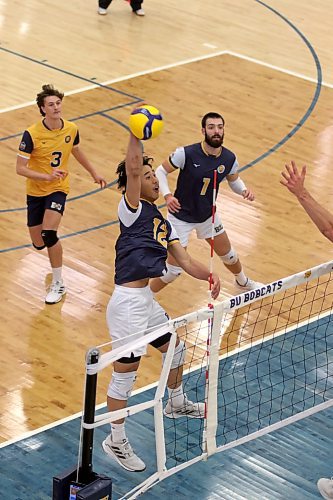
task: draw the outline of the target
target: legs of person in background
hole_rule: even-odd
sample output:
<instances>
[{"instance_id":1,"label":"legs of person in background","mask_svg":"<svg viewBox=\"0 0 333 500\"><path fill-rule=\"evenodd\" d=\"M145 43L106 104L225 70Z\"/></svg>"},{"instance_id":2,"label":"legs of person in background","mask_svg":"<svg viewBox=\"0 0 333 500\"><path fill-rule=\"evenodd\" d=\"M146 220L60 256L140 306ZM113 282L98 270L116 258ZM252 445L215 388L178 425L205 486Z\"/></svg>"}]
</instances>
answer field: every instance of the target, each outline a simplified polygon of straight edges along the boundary
<instances>
[{"instance_id":1,"label":"legs of person in background","mask_svg":"<svg viewBox=\"0 0 333 500\"><path fill-rule=\"evenodd\" d=\"M236 252L232 248L226 232L225 231L214 237L214 251L219 257L225 266L234 276L236 286L242 291L247 291L262 287L263 284L255 281L246 276L242 268L242 265ZM154 278L150 280L150 287L153 293L157 293L173 281L175 281L180 275L182 270L177 265L176 260L169 256L167 262L168 266L168 270L167 274L160 278ZM211 246L211 238L206 238L207 243Z\"/></svg>"},{"instance_id":2,"label":"legs of person in background","mask_svg":"<svg viewBox=\"0 0 333 500\"><path fill-rule=\"evenodd\" d=\"M60 302L66 291L62 278L63 252L61 243L57 236L57 232L62 216L60 213L54 210L47 209L44 214L43 225L41 233L45 245L46 245L52 270L52 282L45 299L45 303L50 304L54 304Z\"/></svg>"},{"instance_id":3,"label":"legs of person in background","mask_svg":"<svg viewBox=\"0 0 333 500\"><path fill-rule=\"evenodd\" d=\"M144 16L145 14L144 9L143 11L142 5L143 1L141 0L130 0L129 2L133 12L134 13L139 16ZM99 15L105 15L107 14L107 10L110 5L112 1L113 0L99 0L98 5L98 11L97 11Z\"/></svg>"},{"instance_id":4,"label":"legs of person in background","mask_svg":"<svg viewBox=\"0 0 333 500\"><path fill-rule=\"evenodd\" d=\"M61 214L52 210L46 210L44 216L43 224L29 227L29 231L31 240L35 249L42 250L47 247L50 262L52 270L52 281L45 299L45 303L49 304L53 304L60 302L66 290L62 280L62 246L57 236L57 230L61 220Z\"/></svg>"},{"instance_id":5,"label":"legs of person in background","mask_svg":"<svg viewBox=\"0 0 333 500\"><path fill-rule=\"evenodd\" d=\"M145 13L142 7L143 0L130 0L130 4L133 12L137 15L140 16L144 16L145 14Z\"/></svg>"},{"instance_id":6,"label":"legs of person in background","mask_svg":"<svg viewBox=\"0 0 333 500\"><path fill-rule=\"evenodd\" d=\"M245 291L253 290L260 287L264 284L255 281L246 276L243 270L242 265L240 261L236 251L231 247L230 241L226 232L225 231L215 236L214 241L214 251L219 257L225 266L234 276L236 284L240 290ZM206 240L209 245L211 245L211 239L207 238Z\"/></svg>"},{"instance_id":7,"label":"legs of person in background","mask_svg":"<svg viewBox=\"0 0 333 500\"><path fill-rule=\"evenodd\" d=\"M102 15L106 15L107 14L107 10L112 1L113 0L99 0L98 5L98 14Z\"/></svg>"}]
</instances>

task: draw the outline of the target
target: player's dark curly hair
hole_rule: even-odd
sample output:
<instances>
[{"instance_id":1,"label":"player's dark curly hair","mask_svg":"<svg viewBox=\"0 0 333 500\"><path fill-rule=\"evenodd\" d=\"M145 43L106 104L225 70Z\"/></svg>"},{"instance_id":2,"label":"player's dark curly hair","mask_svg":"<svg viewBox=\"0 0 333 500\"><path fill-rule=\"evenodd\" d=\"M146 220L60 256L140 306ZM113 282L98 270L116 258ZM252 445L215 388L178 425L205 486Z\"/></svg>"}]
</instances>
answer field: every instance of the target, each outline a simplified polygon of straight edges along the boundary
<instances>
[{"instance_id":1,"label":"player's dark curly hair","mask_svg":"<svg viewBox=\"0 0 333 500\"><path fill-rule=\"evenodd\" d=\"M201 125L203 129L204 128L206 127L206 123L208 118L218 118L222 119L223 125L225 124L225 121L223 117L219 113L215 112L207 112L203 117L201 121Z\"/></svg>"},{"instance_id":2,"label":"player's dark curly hair","mask_svg":"<svg viewBox=\"0 0 333 500\"><path fill-rule=\"evenodd\" d=\"M38 93L36 98L36 102L39 108L40 112L43 117L46 114L42 111L42 107L44 107L44 99L49 96L55 96L62 100L63 100L64 95L65 94L54 88L54 86L50 84L46 84L42 86L42 92Z\"/></svg>"},{"instance_id":3,"label":"player's dark curly hair","mask_svg":"<svg viewBox=\"0 0 333 500\"><path fill-rule=\"evenodd\" d=\"M118 175L117 185L118 189L122 189L122 191L123 195L126 191L127 177L126 172L125 159L118 164L116 171L117 176ZM153 160L153 158L146 155L144 155L143 158L143 165L148 165L152 168L153 168L152 164Z\"/></svg>"}]
</instances>

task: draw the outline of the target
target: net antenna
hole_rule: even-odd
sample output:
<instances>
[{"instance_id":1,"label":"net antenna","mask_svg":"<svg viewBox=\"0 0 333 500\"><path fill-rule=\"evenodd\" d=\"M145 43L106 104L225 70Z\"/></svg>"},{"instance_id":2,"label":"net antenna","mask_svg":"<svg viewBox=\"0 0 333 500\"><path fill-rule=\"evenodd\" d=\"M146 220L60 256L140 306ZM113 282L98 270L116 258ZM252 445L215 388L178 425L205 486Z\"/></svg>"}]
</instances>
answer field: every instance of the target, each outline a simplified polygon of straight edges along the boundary
<instances>
[{"instance_id":1,"label":"net antenna","mask_svg":"<svg viewBox=\"0 0 333 500\"><path fill-rule=\"evenodd\" d=\"M205 415L204 420L203 443L203 451L207 459L208 457L207 435L208 423L207 419L208 411L209 379L211 345L213 322L213 318L208 318L207 338L206 361L206 371L205 376L206 380L205 393ZM214 307L211 301L212 281L213 267L214 249L215 227L216 204L217 192L217 169L215 169L213 176L213 188L212 205L211 228L210 251L210 261L209 268L210 272L209 277L209 291L208 308L213 309ZM214 403L212 400L211 402L213 405Z\"/></svg>"},{"instance_id":2,"label":"net antenna","mask_svg":"<svg viewBox=\"0 0 333 500\"><path fill-rule=\"evenodd\" d=\"M212 280L213 266L214 248L215 226L216 203L217 193L217 169L215 169L213 179L213 191L212 208L211 225L211 229L210 252L210 263L209 270L210 268L209 285L209 300L208 307L213 307L210 301L211 300Z\"/></svg>"}]
</instances>

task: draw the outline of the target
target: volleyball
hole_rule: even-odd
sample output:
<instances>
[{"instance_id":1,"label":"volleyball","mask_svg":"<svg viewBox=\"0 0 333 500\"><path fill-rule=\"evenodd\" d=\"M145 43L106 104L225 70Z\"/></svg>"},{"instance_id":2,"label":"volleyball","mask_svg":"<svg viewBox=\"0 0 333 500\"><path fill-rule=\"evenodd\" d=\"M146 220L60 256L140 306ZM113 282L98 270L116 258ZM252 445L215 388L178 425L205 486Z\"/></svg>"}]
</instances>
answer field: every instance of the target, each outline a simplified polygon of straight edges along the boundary
<instances>
[{"instance_id":1,"label":"volleyball","mask_svg":"<svg viewBox=\"0 0 333 500\"><path fill-rule=\"evenodd\" d=\"M132 133L134 135L141 140L146 140L157 137L161 132L164 126L163 122L163 118L158 109L153 106L148 105L144 105L137 108L133 110L130 116L129 121L129 126Z\"/></svg>"}]
</instances>

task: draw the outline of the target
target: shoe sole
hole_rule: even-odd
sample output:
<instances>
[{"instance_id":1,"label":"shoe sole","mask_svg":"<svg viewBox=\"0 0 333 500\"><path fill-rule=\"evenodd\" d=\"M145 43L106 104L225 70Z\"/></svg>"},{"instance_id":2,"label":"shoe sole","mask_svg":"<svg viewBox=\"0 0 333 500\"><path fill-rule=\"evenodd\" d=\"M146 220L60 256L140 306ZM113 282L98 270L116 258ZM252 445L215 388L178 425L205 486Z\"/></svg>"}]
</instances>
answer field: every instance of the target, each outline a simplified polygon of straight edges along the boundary
<instances>
[{"instance_id":1,"label":"shoe sole","mask_svg":"<svg viewBox=\"0 0 333 500\"><path fill-rule=\"evenodd\" d=\"M145 469L132 469L125 466L118 458L109 447L109 446L105 444L105 441L102 442L102 447L104 451L108 456L114 460L122 467L126 470L132 472L142 472L146 469L146 465L144 468Z\"/></svg>"},{"instance_id":2,"label":"shoe sole","mask_svg":"<svg viewBox=\"0 0 333 500\"><path fill-rule=\"evenodd\" d=\"M204 415L196 416L189 414L179 414L167 413L164 409L163 413L167 418L174 419L182 418L184 417L196 419L203 419L204 417Z\"/></svg>"},{"instance_id":3,"label":"shoe sole","mask_svg":"<svg viewBox=\"0 0 333 500\"><path fill-rule=\"evenodd\" d=\"M57 301L52 301L54 302L46 301L45 299L45 303L49 305L55 304L60 302L63 298L64 296L67 292L65 291Z\"/></svg>"}]
</instances>

